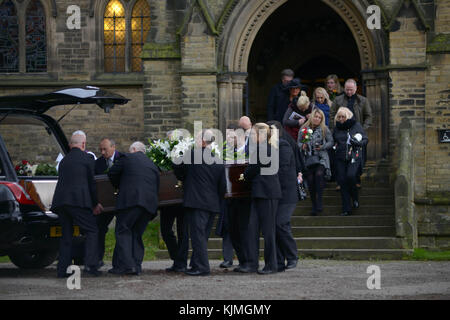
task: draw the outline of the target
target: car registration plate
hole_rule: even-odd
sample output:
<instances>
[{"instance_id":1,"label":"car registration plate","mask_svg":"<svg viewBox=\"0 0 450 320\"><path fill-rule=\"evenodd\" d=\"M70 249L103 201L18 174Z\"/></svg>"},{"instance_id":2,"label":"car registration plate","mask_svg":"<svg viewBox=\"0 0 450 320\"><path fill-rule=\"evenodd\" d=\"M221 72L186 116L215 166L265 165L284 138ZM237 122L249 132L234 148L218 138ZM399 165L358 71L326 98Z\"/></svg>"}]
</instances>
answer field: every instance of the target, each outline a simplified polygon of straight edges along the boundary
<instances>
[{"instance_id":1,"label":"car registration plate","mask_svg":"<svg viewBox=\"0 0 450 320\"><path fill-rule=\"evenodd\" d=\"M62 228L59 226L53 226L51 227L50 228L50 237L61 237L62 235ZM73 236L75 236L75 237L80 235L80 231L79 226L74 226L73 229Z\"/></svg>"}]
</instances>

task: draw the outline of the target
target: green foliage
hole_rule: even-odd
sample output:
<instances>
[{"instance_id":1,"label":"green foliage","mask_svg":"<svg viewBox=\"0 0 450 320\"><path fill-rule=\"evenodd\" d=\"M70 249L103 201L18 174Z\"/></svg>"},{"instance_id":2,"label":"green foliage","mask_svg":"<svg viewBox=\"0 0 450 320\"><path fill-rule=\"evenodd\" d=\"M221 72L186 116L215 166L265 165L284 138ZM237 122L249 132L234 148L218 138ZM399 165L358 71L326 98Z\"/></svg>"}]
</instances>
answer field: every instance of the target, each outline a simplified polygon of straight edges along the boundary
<instances>
[{"instance_id":1,"label":"green foliage","mask_svg":"<svg viewBox=\"0 0 450 320\"><path fill-rule=\"evenodd\" d=\"M57 171L56 166L49 164L44 163L38 165L35 172L35 176L58 176L58 172Z\"/></svg>"},{"instance_id":2,"label":"green foliage","mask_svg":"<svg viewBox=\"0 0 450 320\"><path fill-rule=\"evenodd\" d=\"M413 253L411 257L409 257L409 260L430 261L450 261L450 251L432 251L420 248L416 248Z\"/></svg>"}]
</instances>

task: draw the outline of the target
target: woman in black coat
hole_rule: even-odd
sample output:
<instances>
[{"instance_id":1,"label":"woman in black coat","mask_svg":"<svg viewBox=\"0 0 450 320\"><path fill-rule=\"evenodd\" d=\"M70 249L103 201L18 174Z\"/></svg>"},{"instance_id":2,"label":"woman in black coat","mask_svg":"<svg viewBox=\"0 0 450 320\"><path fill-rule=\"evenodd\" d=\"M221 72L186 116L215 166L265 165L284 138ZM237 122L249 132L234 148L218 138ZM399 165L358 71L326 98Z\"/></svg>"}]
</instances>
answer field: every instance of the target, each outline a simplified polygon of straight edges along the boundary
<instances>
[{"instance_id":1,"label":"woman in black coat","mask_svg":"<svg viewBox=\"0 0 450 320\"><path fill-rule=\"evenodd\" d=\"M362 163L362 147L367 145L368 139L366 134L360 123L353 118L353 114L348 108L342 107L338 109L335 118L335 127L333 131L333 138L335 143L336 177L337 182L340 186L343 210L341 215L346 216L351 214L352 206L356 209L359 207L358 192L356 185Z\"/></svg>"},{"instance_id":2,"label":"woman in black coat","mask_svg":"<svg viewBox=\"0 0 450 320\"><path fill-rule=\"evenodd\" d=\"M273 125L279 130L279 169L278 174L281 187L282 197L279 201L276 216L276 235L277 253L278 271L283 271L287 269L291 269L296 267L298 258L296 242L292 234L291 227L291 217L299 200L297 190L297 180L302 180L303 163L298 160L301 159L299 147L289 134L284 130L278 121L269 121L268 124Z\"/></svg>"},{"instance_id":3,"label":"woman in black coat","mask_svg":"<svg viewBox=\"0 0 450 320\"><path fill-rule=\"evenodd\" d=\"M276 214L278 205L278 201L282 198L280 182L278 176L278 169L276 161L278 150L278 138L276 134L277 130L274 126L270 127L264 123L258 123L253 126L251 133L250 158L250 163L245 170L241 178L247 181L251 182L251 206L249 222L249 237L248 244L249 260L248 265L239 269L242 272L257 272L261 274L277 273L276 228ZM264 254L265 266L262 270L258 270L259 260L259 236L261 229L264 237ZM272 152L272 146L276 151ZM266 161L270 159L270 163Z\"/></svg>"}]
</instances>

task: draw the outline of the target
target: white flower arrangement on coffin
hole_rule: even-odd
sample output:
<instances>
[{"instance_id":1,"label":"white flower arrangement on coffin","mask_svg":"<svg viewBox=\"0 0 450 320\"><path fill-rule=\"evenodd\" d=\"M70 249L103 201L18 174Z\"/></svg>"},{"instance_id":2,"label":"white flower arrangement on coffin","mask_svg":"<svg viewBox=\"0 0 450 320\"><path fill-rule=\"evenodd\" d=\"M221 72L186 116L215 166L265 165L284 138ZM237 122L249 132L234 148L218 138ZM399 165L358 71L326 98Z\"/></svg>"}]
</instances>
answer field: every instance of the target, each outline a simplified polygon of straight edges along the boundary
<instances>
[{"instance_id":1,"label":"white flower arrangement on coffin","mask_svg":"<svg viewBox=\"0 0 450 320\"><path fill-rule=\"evenodd\" d=\"M173 169L173 159L175 158L182 157L185 153L188 150L194 145L194 141L191 137L185 138L172 135L169 139L159 139L153 141L149 140L149 146L146 151L146 155L163 171L169 171Z\"/></svg>"}]
</instances>

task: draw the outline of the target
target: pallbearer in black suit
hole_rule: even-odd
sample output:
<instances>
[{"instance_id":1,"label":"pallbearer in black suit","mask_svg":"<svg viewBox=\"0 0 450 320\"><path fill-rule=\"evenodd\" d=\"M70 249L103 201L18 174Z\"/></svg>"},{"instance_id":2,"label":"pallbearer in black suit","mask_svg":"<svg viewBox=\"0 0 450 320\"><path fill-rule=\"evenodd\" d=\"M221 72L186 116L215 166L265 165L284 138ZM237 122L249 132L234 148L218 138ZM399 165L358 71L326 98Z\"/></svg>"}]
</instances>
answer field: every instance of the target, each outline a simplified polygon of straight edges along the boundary
<instances>
[{"instance_id":1,"label":"pallbearer in black suit","mask_svg":"<svg viewBox=\"0 0 450 320\"><path fill-rule=\"evenodd\" d=\"M59 257L57 272L58 277L67 277L66 271L72 260L72 246L73 224L79 225L86 238L84 261L85 265L85 272L96 276L99 275L98 268L99 263L98 254L98 230L96 220L94 214L99 214L103 207L98 203L97 198L96 185L94 179L94 168L95 162L93 158L85 152L86 139L84 135L74 134L70 140L70 151L59 164L59 176L52 203L52 211L58 214L62 229L62 237L60 242Z\"/></svg>"},{"instance_id":2,"label":"pallbearer in black suit","mask_svg":"<svg viewBox=\"0 0 450 320\"><path fill-rule=\"evenodd\" d=\"M116 274L140 274L142 261L144 256L144 245L142 240L142 236L149 222L155 217L158 204L159 178L159 171L155 164L145 155L145 145L140 142L135 142L130 147L130 153L125 154L108 170L108 175L113 185L119 189L118 196L116 203L116 227L115 231L116 241L116 246L114 250L113 267L109 272Z\"/></svg>"},{"instance_id":3,"label":"pallbearer in black suit","mask_svg":"<svg viewBox=\"0 0 450 320\"><path fill-rule=\"evenodd\" d=\"M113 166L123 154L117 151L116 150L116 144L114 140L108 138L104 138L100 141L99 148L102 156L98 158L95 162L95 174L98 175L102 174L106 174L109 169ZM104 265L103 264L103 260L105 249L105 236L108 231L108 227L114 217L114 212L108 212L97 215L97 223L99 231L99 254L100 266Z\"/></svg>"},{"instance_id":4,"label":"pallbearer in black suit","mask_svg":"<svg viewBox=\"0 0 450 320\"><path fill-rule=\"evenodd\" d=\"M275 121L269 121L268 124L273 124L279 131L279 169L278 173L281 189L282 197L279 201L276 216L276 235L277 253L278 271L283 271L286 269L291 269L296 267L298 258L297 251L297 246L291 230L291 218L298 201L297 186L297 179L302 180L302 176L301 169L298 170L295 156L296 148L296 144L291 135L284 130L279 122ZM289 141L292 140L293 147ZM287 260L287 266L285 263Z\"/></svg>"},{"instance_id":5,"label":"pallbearer in black suit","mask_svg":"<svg viewBox=\"0 0 450 320\"><path fill-rule=\"evenodd\" d=\"M249 236L248 249L250 254L248 265L240 269L241 272L257 272L261 274L277 273L277 256L275 236L276 224L276 215L278 202L282 197L280 184L278 176L278 131L274 126L270 127L264 123L258 123L253 126L251 134L250 157L250 163L241 178L251 182L251 199L252 197L249 225ZM259 239L260 231L262 231L264 238L264 254L265 266L262 270L258 270L259 260ZM275 150L272 152L271 147Z\"/></svg>"},{"instance_id":6,"label":"pallbearer in black suit","mask_svg":"<svg viewBox=\"0 0 450 320\"><path fill-rule=\"evenodd\" d=\"M188 223L192 247L193 250L190 264L192 268L186 271L185 273L192 276L207 275L211 272L208 258L207 243L215 215L221 211L221 202L226 191L225 169L223 164L219 163L206 164L204 156L211 156L211 144L213 141L213 136L211 130L203 130L202 137L195 149L190 152L191 160L190 164L182 164L174 166L174 170L177 178L183 182L184 193L183 204L185 208L185 223ZM199 163L195 162L194 152L201 152L203 156L199 159Z\"/></svg>"}]
</instances>

